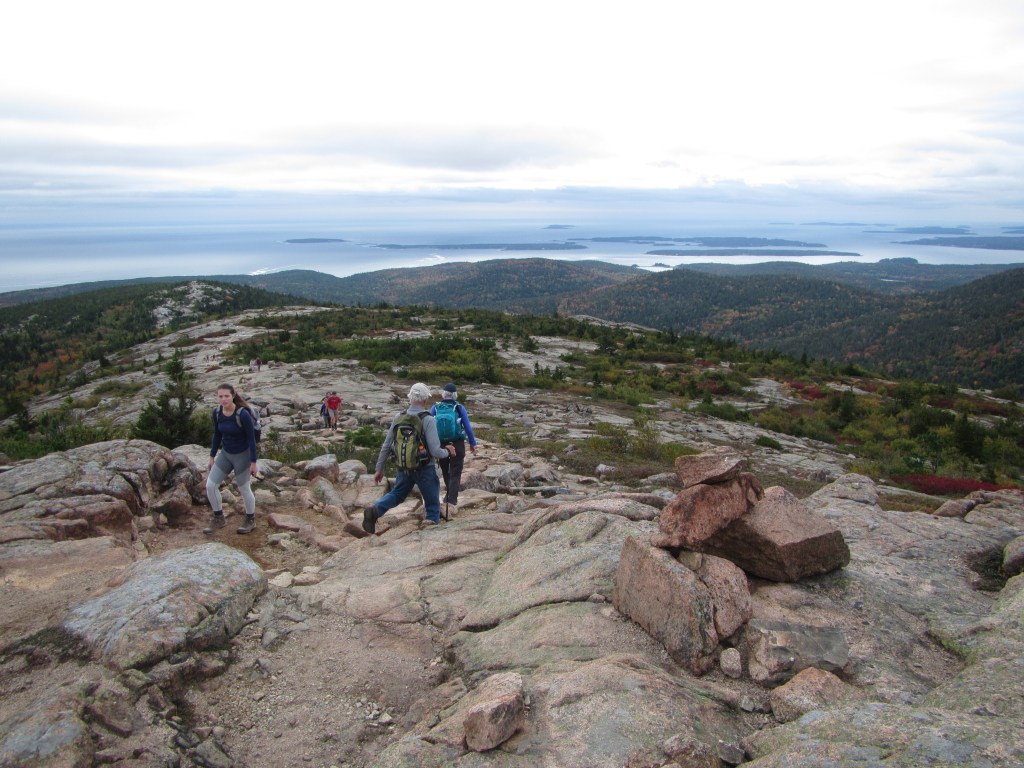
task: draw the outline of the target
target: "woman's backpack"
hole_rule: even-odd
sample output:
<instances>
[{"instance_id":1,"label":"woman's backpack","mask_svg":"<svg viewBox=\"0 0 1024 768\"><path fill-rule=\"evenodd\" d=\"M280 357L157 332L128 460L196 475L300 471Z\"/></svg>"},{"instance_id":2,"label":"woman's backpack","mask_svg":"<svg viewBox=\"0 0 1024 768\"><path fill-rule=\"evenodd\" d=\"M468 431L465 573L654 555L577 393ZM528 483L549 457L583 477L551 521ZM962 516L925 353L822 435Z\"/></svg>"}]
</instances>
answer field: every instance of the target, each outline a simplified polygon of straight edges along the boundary
<instances>
[{"instance_id":1,"label":"woman's backpack","mask_svg":"<svg viewBox=\"0 0 1024 768\"><path fill-rule=\"evenodd\" d=\"M462 426L457 410L457 404L452 401L443 401L434 407L439 439L442 445L467 438Z\"/></svg>"}]
</instances>

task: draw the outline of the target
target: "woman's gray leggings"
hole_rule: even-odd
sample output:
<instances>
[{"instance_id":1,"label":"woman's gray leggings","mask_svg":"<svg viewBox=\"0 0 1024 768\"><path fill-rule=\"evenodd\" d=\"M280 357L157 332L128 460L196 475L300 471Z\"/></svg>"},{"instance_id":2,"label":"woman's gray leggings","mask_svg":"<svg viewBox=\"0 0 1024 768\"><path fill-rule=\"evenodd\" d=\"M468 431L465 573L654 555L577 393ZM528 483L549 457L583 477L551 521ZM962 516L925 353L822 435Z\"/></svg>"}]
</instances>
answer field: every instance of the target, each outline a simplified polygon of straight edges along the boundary
<instances>
[{"instance_id":1,"label":"woman's gray leggings","mask_svg":"<svg viewBox=\"0 0 1024 768\"><path fill-rule=\"evenodd\" d=\"M247 515L255 515L255 497L250 486L250 461L248 451L231 455L221 450L217 455L213 466L210 470L206 485L207 496L214 511L222 510L222 498L219 487L233 470L235 477L235 483L239 491Z\"/></svg>"}]
</instances>

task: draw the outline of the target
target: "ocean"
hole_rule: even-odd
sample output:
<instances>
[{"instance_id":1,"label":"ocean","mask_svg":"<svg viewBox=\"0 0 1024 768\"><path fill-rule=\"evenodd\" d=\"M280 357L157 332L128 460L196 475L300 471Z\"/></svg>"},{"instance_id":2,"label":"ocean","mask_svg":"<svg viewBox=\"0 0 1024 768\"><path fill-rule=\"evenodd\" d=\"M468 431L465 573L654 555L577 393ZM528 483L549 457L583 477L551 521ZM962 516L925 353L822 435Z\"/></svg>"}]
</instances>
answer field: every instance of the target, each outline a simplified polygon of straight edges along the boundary
<instances>
[{"instance_id":1,"label":"ocean","mask_svg":"<svg viewBox=\"0 0 1024 768\"><path fill-rule=\"evenodd\" d=\"M342 276L391 268L424 266L449 262L472 262L490 259L539 257L572 260L591 259L652 269L710 261L738 264L785 260L816 264L840 261L877 261L885 258L910 257L931 264L1024 264L1024 251L1015 251L904 244L898 242L933 236L928 234L894 232L895 227L865 223L684 224L669 222L575 224L571 221L471 221L359 223L286 223L126 226L0 227L0 292L85 282L141 277L268 273L291 269L306 269ZM592 238L689 238L770 238L822 246L818 248L769 245L798 253L785 256L766 254L763 248L743 247L738 255L691 253L709 249L707 245L596 240ZM550 246L569 243L578 246L570 250L504 250L487 245L540 243ZM1006 235L1000 225L971 226L972 235ZM688 251L689 255L650 255L649 251L667 249ZM813 250L837 251L859 255L812 255ZM421 248L389 248L385 245L432 246Z\"/></svg>"}]
</instances>

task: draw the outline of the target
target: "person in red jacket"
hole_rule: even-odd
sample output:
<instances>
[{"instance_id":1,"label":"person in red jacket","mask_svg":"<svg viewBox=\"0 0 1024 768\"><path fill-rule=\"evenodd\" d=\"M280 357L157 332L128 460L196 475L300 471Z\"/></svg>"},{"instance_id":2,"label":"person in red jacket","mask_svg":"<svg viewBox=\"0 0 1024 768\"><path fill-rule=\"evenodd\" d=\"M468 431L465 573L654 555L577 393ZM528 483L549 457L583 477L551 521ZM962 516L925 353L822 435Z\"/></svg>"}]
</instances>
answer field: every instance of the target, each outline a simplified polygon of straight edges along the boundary
<instances>
[{"instance_id":1,"label":"person in red jacket","mask_svg":"<svg viewBox=\"0 0 1024 768\"><path fill-rule=\"evenodd\" d=\"M342 398L338 395L336 391L332 391L328 396L326 400L326 404L328 412L330 427L333 431L337 429L337 424L338 410L342 402Z\"/></svg>"}]
</instances>

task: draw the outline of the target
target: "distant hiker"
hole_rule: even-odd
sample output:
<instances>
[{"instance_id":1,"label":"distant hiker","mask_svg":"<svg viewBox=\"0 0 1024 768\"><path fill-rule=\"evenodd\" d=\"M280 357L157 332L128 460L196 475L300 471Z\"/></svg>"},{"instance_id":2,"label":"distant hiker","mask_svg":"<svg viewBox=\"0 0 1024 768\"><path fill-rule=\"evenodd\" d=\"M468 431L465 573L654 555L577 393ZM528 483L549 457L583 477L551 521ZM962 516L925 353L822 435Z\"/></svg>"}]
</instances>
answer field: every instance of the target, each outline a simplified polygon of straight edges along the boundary
<instances>
[{"instance_id":1,"label":"distant hiker","mask_svg":"<svg viewBox=\"0 0 1024 768\"><path fill-rule=\"evenodd\" d=\"M337 429L338 410L342 402L342 398L338 395L336 391L331 391L326 399L326 404L329 417L329 424L333 431Z\"/></svg>"},{"instance_id":2,"label":"distant hiker","mask_svg":"<svg viewBox=\"0 0 1024 768\"><path fill-rule=\"evenodd\" d=\"M442 402L431 408L431 414L435 416L439 439L443 446L452 445L455 449L455 455L438 460L445 484L445 495L443 501L447 518L448 507L457 505L466 450L466 442L468 437L470 451L476 453L476 441L465 406L457 403L457 386L453 383L448 383L442 389Z\"/></svg>"},{"instance_id":3,"label":"distant hiker","mask_svg":"<svg viewBox=\"0 0 1024 768\"><path fill-rule=\"evenodd\" d=\"M256 367L256 363L255 359L250 359L248 369L250 373L255 371Z\"/></svg>"},{"instance_id":4,"label":"distant hiker","mask_svg":"<svg viewBox=\"0 0 1024 768\"><path fill-rule=\"evenodd\" d=\"M327 406L327 400L331 393L329 392L325 394L320 403L320 415L325 429L330 428L330 415Z\"/></svg>"},{"instance_id":5,"label":"distant hiker","mask_svg":"<svg viewBox=\"0 0 1024 768\"><path fill-rule=\"evenodd\" d=\"M420 490L424 504L425 524L436 525L440 522L440 484L435 465L435 460L455 455L455 447L451 445L443 449L438 438L435 419L426 410L433 400L430 390L424 383L415 383L408 392L409 409L394 416L377 459L374 480L376 485L383 481L385 464L389 458L394 458L398 467L397 478L392 490L364 511L362 527L369 533L375 533L377 520L389 510L404 501L414 485Z\"/></svg>"},{"instance_id":6,"label":"distant hiker","mask_svg":"<svg viewBox=\"0 0 1024 768\"><path fill-rule=\"evenodd\" d=\"M256 370L258 372L260 371L263 363L262 359L258 356L255 360Z\"/></svg>"},{"instance_id":7,"label":"distant hiker","mask_svg":"<svg viewBox=\"0 0 1024 768\"><path fill-rule=\"evenodd\" d=\"M255 426L247 403L230 384L221 384L217 390L218 407L213 411L214 427L208 466L209 473L205 489L213 511L212 523L203 531L208 535L225 526L220 485L232 472L245 509L245 520L236 533L247 534L255 528L255 498L250 486L250 477L258 474Z\"/></svg>"}]
</instances>

